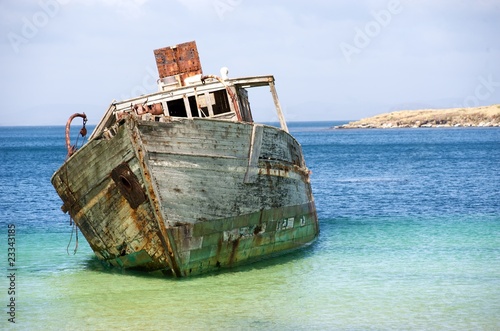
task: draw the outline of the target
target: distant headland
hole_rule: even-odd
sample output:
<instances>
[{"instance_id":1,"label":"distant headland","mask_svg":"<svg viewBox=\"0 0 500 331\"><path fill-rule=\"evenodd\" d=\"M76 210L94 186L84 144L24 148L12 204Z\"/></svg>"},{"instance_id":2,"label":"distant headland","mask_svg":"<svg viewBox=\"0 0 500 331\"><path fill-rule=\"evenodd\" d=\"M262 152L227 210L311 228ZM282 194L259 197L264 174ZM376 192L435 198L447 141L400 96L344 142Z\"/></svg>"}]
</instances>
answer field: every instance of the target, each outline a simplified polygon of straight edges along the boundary
<instances>
[{"instance_id":1,"label":"distant headland","mask_svg":"<svg viewBox=\"0 0 500 331\"><path fill-rule=\"evenodd\" d=\"M384 128L414 128L447 127L500 127L500 103L496 105L468 108L434 109L412 110L397 111L378 115L334 127L336 129Z\"/></svg>"}]
</instances>

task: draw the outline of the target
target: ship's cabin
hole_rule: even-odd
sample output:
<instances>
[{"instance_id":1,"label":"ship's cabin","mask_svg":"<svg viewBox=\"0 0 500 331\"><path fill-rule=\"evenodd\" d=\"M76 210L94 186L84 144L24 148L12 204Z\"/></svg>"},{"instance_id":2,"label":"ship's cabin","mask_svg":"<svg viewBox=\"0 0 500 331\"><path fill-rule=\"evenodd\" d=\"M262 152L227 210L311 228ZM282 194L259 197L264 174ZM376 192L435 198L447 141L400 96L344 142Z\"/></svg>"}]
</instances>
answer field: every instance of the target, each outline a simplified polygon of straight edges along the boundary
<instances>
[{"instance_id":1,"label":"ship's cabin","mask_svg":"<svg viewBox=\"0 0 500 331\"><path fill-rule=\"evenodd\" d=\"M184 119L201 118L234 121L252 123L253 119L247 89L256 87L269 86L281 128L288 132L276 91L273 76L258 76L238 78L228 78L228 68L221 68L221 76L203 75L195 41L154 50L159 75L157 92L118 102L114 101L91 135L90 139L101 133L127 115L138 116L142 120L157 121L161 122Z\"/></svg>"},{"instance_id":2,"label":"ship's cabin","mask_svg":"<svg viewBox=\"0 0 500 331\"><path fill-rule=\"evenodd\" d=\"M158 92L118 102L113 102L90 138L121 119L126 114L132 114L138 116L143 120L158 121L162 122L185 118L201 118L245 122L252 123L253 119L248 94L248 88L268 86L272 96L281 128L288 132L288 128L284 119L275 87L273 76L263 76L229 79L224 79L214 76L200 76L190 84L186 86L171 88L160 82Z\"/></svg>"}]
</instances>

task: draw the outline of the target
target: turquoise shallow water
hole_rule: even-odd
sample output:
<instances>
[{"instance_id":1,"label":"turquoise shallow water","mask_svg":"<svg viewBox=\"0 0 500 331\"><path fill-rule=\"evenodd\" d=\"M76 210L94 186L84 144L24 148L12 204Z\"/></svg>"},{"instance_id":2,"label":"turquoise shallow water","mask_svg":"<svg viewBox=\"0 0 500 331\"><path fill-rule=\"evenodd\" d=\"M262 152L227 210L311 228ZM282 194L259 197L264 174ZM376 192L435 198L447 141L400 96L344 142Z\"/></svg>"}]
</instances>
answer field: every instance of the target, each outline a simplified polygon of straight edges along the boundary
<instances>
[{"instance_id":1,"label":"turquoise shallow water","mask_svg":"<svg viewBox=\"0 0 500 331\"><path fill-rule=\"evenodd\" d=\"M95 259L84 238L80 234L78 252L73 256L74 236L67 253L71 232L68 217L59 210L61 203L50 183L50 175L64 161L64 127L24 128L0 128L0 239L2 279L0 285L2 313L0 329L39 330L196 330L247 329L276 330L499 330L500 324L500 129L326 130L333 123L290 123L291 131L303 146L308 167L313 171L312 181L321 227L320 238L308 248L282 257L203 277L179 280L107 268ZM8 322L8 288L7 239L8 224L16 225L16 325Z\"/></svg>"}]
</instances>

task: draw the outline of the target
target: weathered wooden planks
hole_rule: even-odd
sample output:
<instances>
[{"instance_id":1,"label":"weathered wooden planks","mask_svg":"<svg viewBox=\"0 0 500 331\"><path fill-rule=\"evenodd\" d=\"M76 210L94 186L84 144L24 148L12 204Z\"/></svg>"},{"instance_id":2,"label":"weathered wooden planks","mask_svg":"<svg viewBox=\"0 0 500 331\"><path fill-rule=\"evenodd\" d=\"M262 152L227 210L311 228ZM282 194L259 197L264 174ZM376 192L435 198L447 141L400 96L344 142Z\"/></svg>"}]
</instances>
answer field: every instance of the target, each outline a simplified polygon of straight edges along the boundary
<instances>
[{"instance_id":1,"label":"weathered wooden planks","mask_svg":"<svg viewBox=\"0 0 500 331\"><path fill-rule=\"evenodd\" d=\"M130 144L130 133L123 125L111 140L92 140L86 147L80 150L60 169L54 175L52 181L64 201L73 201L72 206L67 206L72 216L98 257L102 259L109 260L112 264L121 265L114 260L122 256L143 250L151 257L151 268L165 268L165 258L157 234L158 230L151 218L152 212L149 203L142 203L138 206L131 206L127 200L117 187L117 183L113 180L111 175L114 169L125 163L139 181L142 176L139 163Z\"/></svg>"},{"instance_id":2,"label":"weathered wooden planks","mask_svg":"<svg viewBox=\"0 0 500 331\"><path fill-rule=\"evenodd\" d=\"M287 134L273 134L272 131L283 132L275 128L259 128L261 138L265 133L274 143L258 143L263 146L254 151L253 125L218 121L187 120L173 123L145 123L140 125L141 138L148 153L152 174L158 184L162 205L169 220L182 223L187 222L193 223L202 220L213 219L255 212L257 210L299 204L309 201L306 194L308 187L299 174L295 173L292 163L302 164L299 145ZM250 167L256 175L261 174L250 183L246 178ZM273 163L282 166L283 175L279 177L279 172L273 172ZM215 144L198 144L206 140L222 142ZM193 153L198 147L200 155ZM251 154L258 150L258 155ZM175 135L168 134L175 131ZM288 164L288 171L284 165Z\"/></svg>"},{"instance_id":3,"label":"weathered wooden planks","mask_svg":"<svg viewBox=\"0 0 500 331\"><path fill-rule=\"evenodd\" d=\"M274 209L257 212L248 215L244 215L212 221L203 222L182 226L177 229L177 237L182 239L181 251L180 255L183 261L185 275L190 275L213 271L225 267L238 265L242 263L281 253L301 247L312 241L317 235L317 221L313 212L314 207L309 204Z\"/></svg>"},{"instance_id":4,"label":"weathered wooden planks","mask_svg":"<svg viewBox=\"0 0 500 331\"><path fill-rule=\"evenodd\" d=\"M157 186L162 208L168 221L178 224L172 231L178 253L180 269L184 276L209 271L293 249L304 245L314 239L318 232L317 220L305 168L299 144L285 132L274 128L250 124L211 121L206 125L200 125L195 119L168 123L140 123L139 128L153 179ZM247 173L251 170L254 174L253 180L249 182ZM198 154L191 152L200 147Z\"/></svg>"},{"instance_id":5,"label":"weathered wooden planks","mask_svg":"<svg viewBox=\"0 0 500 331\"><path fill-rule=\"evenodd\" d=\"M144 122L128 117L116 130L116 134L110 139L93 140L76 153L53 177L53 183L98 257L120 267L139 267L146 270L166 270L174 267L176 276L192 275L235 265L300 247L312 241L318 235L318 225L310 187L300 145L287 133L276 128L249 123L196 119L188 119L169 122Z\"/></svg>"}]
</instances>

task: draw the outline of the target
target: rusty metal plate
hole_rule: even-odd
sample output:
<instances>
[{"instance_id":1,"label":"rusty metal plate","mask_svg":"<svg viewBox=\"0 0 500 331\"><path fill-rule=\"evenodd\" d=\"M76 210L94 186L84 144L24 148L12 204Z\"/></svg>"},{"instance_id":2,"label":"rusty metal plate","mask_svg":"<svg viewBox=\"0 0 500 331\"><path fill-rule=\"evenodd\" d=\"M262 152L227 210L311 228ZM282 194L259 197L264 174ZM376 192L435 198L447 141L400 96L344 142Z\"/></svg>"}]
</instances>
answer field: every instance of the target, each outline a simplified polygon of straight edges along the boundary
<instances>
[{"instance_id":1,"label":"rusty metal plate","mask_svg":"<svg viewBox=\"0 0 500 331\"><path fill-rule=\"evenodd\" d=\"M191 41L177 45L154 50L157 66L160 78L178 75L180 75L185 78L199 74L202 74L202 70L198 52L195 41Z\"/></svg>"}]
</instances>

